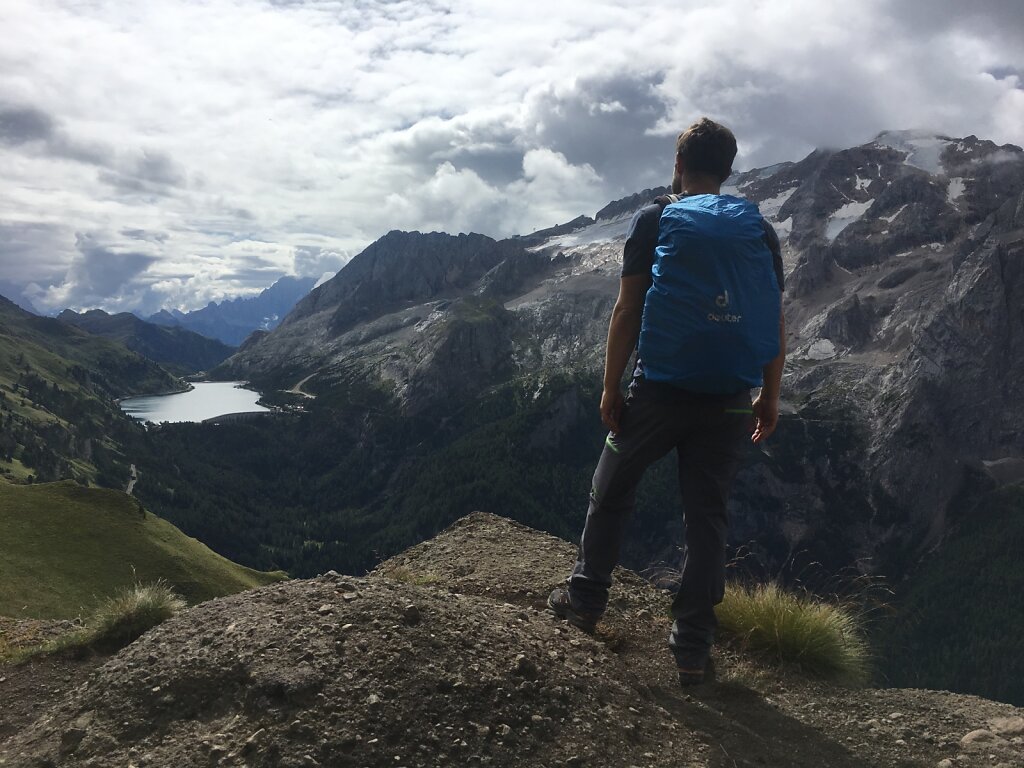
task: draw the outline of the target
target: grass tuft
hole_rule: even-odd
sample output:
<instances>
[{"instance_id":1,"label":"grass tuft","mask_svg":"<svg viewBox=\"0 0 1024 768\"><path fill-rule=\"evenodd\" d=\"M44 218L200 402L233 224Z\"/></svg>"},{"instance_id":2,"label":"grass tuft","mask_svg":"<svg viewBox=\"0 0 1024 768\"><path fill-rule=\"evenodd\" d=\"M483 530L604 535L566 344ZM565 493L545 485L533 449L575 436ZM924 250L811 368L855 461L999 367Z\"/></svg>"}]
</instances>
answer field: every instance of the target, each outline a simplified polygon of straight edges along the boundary
<instances>
[{"instance_id":1,"label":"grass tuft","mask_svg":"<svg viewBox=\"0 0 1024 768\"><path fill-rule=\"evenodd\" d=\"M744 650L783 666L795 667L804 673L842 684L863 685L871 676L870 651L859 611L848 605L827 603L809 594L789 591L774 583L749 587L737 584L730 585L724 600L716 609L722 638L731 638Z\"/></svg>"},{"instance_id":2,"label":"grass tuft","mask_svg":"<svg viewBox=\"0 0 1024 768\"><path fill-rule=\"evenodd\" d=\"M438 576L430 572L416 572L404 565L400 565L381 571L381 575L392 580L410 584L417 586L428 586L436 583L440 580Z\"/></svg>"},{"instance_id":3,"label":"grass tuft","mask_svg":"<svg viewBox=\"0 0 1024 768\"><path fill-rule=\"evenodd\" d=\"M136 584L122 589L101 603L82 629L66 633L50 641L38 646L16 650L7 654L6 660L17 662L39 655L64 654L76 657L86 656L92 652L113 653L131 643L147 631L167 620L186 607L186 603L163 581L150 584Z\"/></svg>"},{"instance_id":4,"label":"grass tuft","mask_svg":"<svg viewBox=\"0 0 1024 768\"><path fill-rule=\"evenodd\" d=\"M116 650L132 642L150 629L167 620L186 607L186 603L164 582L158 581L151 584L138 583L121 591L100 604L87 625L87 631L91 636L91 645L99 650Z\"/></svg>"}]
</instances>

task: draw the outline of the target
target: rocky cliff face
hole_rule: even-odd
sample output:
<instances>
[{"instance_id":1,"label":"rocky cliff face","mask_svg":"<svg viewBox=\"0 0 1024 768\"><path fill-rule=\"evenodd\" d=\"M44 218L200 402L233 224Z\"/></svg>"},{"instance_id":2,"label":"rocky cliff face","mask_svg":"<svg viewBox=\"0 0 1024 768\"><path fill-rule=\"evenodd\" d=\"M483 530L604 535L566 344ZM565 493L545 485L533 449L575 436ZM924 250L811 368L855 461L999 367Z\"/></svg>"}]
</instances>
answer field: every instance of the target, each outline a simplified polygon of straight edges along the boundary
<instances>
[{"instance_id":1,"label":"rocky cliff face","mask_svg":"<svg viewBox=\"0 0 1024 768\"><path fill-rule=\"evenodd\" d=\"M434 395L473 391L498 377L515 373L508 357L513 334L509 316L498 299L518 289L527 279L550 267L551 258L529 251L515 241L498 242L481 235L422 234L392 231L354 258L337 276L312 291L271 335L252 341L222 368L225 373L284 384L315 373L306 389L324 391L355 378L381 383L395 392L412 413L432 404Z\"/></svg>"},{"instance_id":2,"label":"rocky cliff face","mask_svg":"<svg viewBox=\"0 0 1024 768\"><path fill-rule=\"evenodd\" d=\"M971 137L957 139L914 132L893 132L850 150L814 152L803 160L739 174L723 190L756 201L782 237L788 274L786 308L790 351L784 386L784 417L779 435L742 470L733 509L735 542L751 542L772 571L795 559L817 559L832 570L846 566L896 573L942 539L957 511L958 494L1001 482L987 467L1020 460L1024 453L1019 424L1024 356L1021 298L1024 293L1024 151ZM434 413L441 419L493 384L557 369L600 371L607 321L617 288L622 245L630 215L660 190L653 190L607 206L593 219L539 238L497 242L482 237L390 232L300 304L279 329L254 342L228 362L225 370L280 389L314 373L305 390L326 393L355 377L385 388L408 413ZM673 546L666 546L649 557L675 558Z\"/></svg>"}]
</instances>

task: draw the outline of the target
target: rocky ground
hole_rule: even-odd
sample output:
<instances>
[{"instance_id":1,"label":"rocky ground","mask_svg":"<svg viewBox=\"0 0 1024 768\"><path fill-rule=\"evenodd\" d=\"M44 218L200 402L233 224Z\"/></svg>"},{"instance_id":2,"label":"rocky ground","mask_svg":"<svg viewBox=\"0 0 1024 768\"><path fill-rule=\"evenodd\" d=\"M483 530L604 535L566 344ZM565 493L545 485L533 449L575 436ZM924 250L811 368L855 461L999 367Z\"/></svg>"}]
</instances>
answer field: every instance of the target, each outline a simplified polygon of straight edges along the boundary
<instances>
[{"instance_id":1,"label":"rocky ground","mask_svg":"<svg viewBox=\"0 0 1024 768\"><path fill-rule=\"evenodd\" d=\"M82 683L99 663L101 659L37 658L22 664L0 664L0 736L0 742L28 726L61 698ZM66 633L81 628L79 623L70 621L0 618L0 659L17 654L20 650L37 646Z\"/></svg>"},{"instance_id":2,"label":"rocky ground","mask_svg":"<svg viewBox=\"0 0 1024 768\"><path fill-rule=\"evenodd\" d=\"M620 571L607 621L594 638L561 623L542 608L548 590L563 580L574 556L570 544L499 518L479 513L463 519L441 535L382 564L366 579L328 574L315 579L282 583L201 604L159 627L92 671L70 695L52 693L57 683L33 687L23 683L41 667L0 667L0 693L6 713L13 696L24 715L0 732L0 766L547 766L1003 766L1024 766L1024 711L973 697L927 691L842 689L774 670L734 649L721 649L718 682L684 691L677 687L667 647L668 597L633 574ZM27 700L33 698L45 713L29 725ZM53 661L50 668L74 681L63 661Z\"/></svg>"}]
</instances>

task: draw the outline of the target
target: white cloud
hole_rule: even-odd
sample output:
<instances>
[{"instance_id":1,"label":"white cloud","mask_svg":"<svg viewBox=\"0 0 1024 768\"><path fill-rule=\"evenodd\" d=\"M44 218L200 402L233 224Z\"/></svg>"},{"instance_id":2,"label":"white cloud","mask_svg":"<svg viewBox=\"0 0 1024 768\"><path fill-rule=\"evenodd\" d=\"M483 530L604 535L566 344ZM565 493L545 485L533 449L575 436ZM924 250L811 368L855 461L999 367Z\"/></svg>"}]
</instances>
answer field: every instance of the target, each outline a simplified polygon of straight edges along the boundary
<instances>
[{"instance_id":1,"label":"white cloud","mask_svg":"<svg viewBox=\"0 0 1024 768\"><path fill-rule=\"evenodd\" d=\"M981 0L970 5L941 0L941 14L920 0L833 4L804 0L752 4L743 0L650 0L640 13L618 2L386 2L265 2L261 0L149 0L144 3L10 0L5 4L0 74L0 279L38 283L47 308L95 302L109 309L165 303L187 309L227 295L255 293L283 274L322 275L391 228L481 232L495 236L526 232L594 211L611 199L669 179L673 135L703 113L733 126L741 142L740 168L797 158L818 145L842 146L864 141L883 129L916 127L1024 144L1024 94L1017 74L1024 69L1021 6L1012 0ZM76 232L110 254L140 253L153 261L119 281L83 253Z\"/></svg>"}]
</instances>

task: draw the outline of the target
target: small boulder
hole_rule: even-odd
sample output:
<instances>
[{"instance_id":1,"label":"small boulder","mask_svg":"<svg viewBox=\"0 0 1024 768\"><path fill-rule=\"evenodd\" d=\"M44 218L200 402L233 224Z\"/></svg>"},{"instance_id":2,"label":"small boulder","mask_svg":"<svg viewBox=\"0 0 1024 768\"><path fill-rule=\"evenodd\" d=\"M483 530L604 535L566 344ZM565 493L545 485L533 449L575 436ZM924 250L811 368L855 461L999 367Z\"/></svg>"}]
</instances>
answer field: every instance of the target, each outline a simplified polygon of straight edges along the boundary
<instances>
[{"instance_id":1,"label":"small boulder","mask_svg":"<svg viewBox=\"0 0 1024 768\"><path fill-rule=\"evenodd\" d=\"M990 721L991 731L1000 736L1007 738L1018 736L1024 736L1024 716L998 718Z\"/></svg>"},{"instance_id":2,"label":"small boulder","mask_svg":"<svg viewBox=\"0 0 1024 768\"><path fill-rule=\"evenodd\" d=\"M984 729L976 729L965 735L961 740L961 745L966 746L974 744L982 745L987 744L992 744L1002 740L991 731Z\"/></svg>"},{"instance_id":3,"label":"small boulder","mask_svg":"<svg viewBox=\"0 0 1024 768\"><path fill-rule=\"evenodd\" d=\"M525 655L521 654L516 657L515 662L514 671L516 675L529 679L533 679L537 677L538 669L535 663Z\"/></svg>"}]
</instances>

